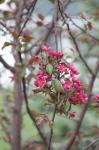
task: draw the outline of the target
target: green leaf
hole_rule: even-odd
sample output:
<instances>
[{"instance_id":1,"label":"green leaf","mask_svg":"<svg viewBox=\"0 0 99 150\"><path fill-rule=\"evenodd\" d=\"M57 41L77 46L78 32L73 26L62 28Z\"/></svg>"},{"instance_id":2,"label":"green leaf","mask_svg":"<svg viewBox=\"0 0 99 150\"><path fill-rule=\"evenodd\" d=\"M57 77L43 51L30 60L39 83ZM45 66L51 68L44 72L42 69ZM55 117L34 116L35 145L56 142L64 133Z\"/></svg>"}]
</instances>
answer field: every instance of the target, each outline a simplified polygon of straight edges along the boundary
<instances>
[{"instance_id":1,"label":"green leaf","mask_svg":"<svg viewBox=\"0 0 99 150\"><path fill-rule=\"evenodd\" d=\"M67 117L68 115L68 111L67 111L64 109L63 111L65 116Z\"/></svg>"},{"instance_id":2,"label":"green leaf","mask_svg":"<svg viewBox=\"0 0 99 150\"><path fill-rule=\"evenodd\" d=\"M57 92L63 90L62 86L60 81L56 79L57 80L53 80L52 83L53 89L54 87Z\"/></svg>"},{"instance_id":3,"label":"green leaf","mask_svg":"<svg viewBox=\"0 0 99 150\"><path fill-rule=\"evenodd\" d=\"M3 50L5 47L13 45L13 43L7 42L5 42L2 47Z\"/></svg>"},{"instance_id":4,"label":"green leaf","mask_svg":"<svg viewBox=\"0 0 99 150\"><path fill-rule=\"evenodd\" d=\"M53 66L51 64L47 64L46 68L46 72L50 75L52 74L53 70Z\"/></svg>"},{"instance_id":5,"label":"green leaf","mask_svg":"<svg viewBox=\"0 0 99 150\"><path fill-rule=\"evenodd\" d=\"M22 46L20 43L16 48L17 53L18 52L21 52Z\"/></svg>"}]
</instances>

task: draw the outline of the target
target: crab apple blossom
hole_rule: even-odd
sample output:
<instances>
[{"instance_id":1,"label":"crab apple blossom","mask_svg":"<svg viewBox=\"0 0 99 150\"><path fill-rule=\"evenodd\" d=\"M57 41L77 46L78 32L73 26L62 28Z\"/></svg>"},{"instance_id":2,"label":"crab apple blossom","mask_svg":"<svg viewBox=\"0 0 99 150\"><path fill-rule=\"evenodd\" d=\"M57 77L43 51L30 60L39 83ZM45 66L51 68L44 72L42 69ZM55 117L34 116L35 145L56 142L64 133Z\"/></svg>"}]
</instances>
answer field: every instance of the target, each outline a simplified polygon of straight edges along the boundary
<instances>
[{"instance_id":1,"label":"crab apple blossom","mask_svg":"<svg viewBox=\"0 0 99 150\"><path fill-rule=\"evenodd\" d=\"M99 94L98 94L94 96L93 95L93 100L98 100L99 98Z\"/></svg>"},{"instance_id":2,"label":"crab apple blossom","mask_svg":"<svg viewBox=\"0 0 99 150\"><path fill-rule=\"evenodd\" d=\"M65 82L62 83L62 85L65 91L66 90L70 90L70 89L72 86L72 81L71 83L70 79L67 78Z\"/></svg>"},{"instance_id":3,"label":"crab apple blossom","mask_svg":"<svg viewBox=\"0 0 99 150\"><path fill-rule=\"evenodd\" d=\"M51 50L51 47L43 46L42 49L43 51L47 52Z\"/></svg>"},{"instance_id":4,"label":"crab apple blossom","mask_svg":"<svg viewBox=\"0 0 99 150\"><path fill-rule=\"evenodd\" d=\"M15 75L13 76L9 76L9 78L11 79L11 83L12 82L16 80L16 76Z\"/></svg>"},{"instance_id":5,"label":"crab apple blossom","mask_svg":"<svg viewBox=\"0 0 99 150\"><path fill-rule=\"evenodd\" d=\"M93 102L99 105L99 94L96 95L92 97Z\"/></svg>"},{"instance_id":6,"label":"crab apple blossom","mask_svg":"<svg viewBox=\"0 0 99 150\"><path fill-rule=\"evenodd\" d=\"M68 64L68 68L70 69L70 74L73 76L80 74L79 73L75 68L73 64Z\"/></svg>"},{"instance_id":7,"label":"crab apple blossom","mask_svg":"<svg viewBox=\"0 0 99 150\"><path fill-rule=\"evenodd\" d=\"M62 64L59 64L57 68L60 72L64 72L66 69L66 65Z\"/></svg>"},{"instance_id":8,"label":"crab apple blossom","mask_svg":"<svg viewBox=\"0 0 99 150\"><path fill-rule=\"evenodd\" d=\"M55 51L53 51L49 53L49 56L57 57L58 58L62 58L63 57L63 53Z\"/></svg>"},{"instance_id":9,"label":"crab apple blossom","mask_svg":"<svg viewBox=\"0 0 99 150\"><path fill-rule=\"evenodd\" d=\"M69 118L74 118L75 116L75 112L70 111L69 114Z\"/></svg>"},{"instance_id":10,"label":"crab apple blossom","mask_svg":"<svg viewBox=\"0 0 99 150\"><path fill-rule=\"evenodd\" d=\"M52 101L49 102L52 103L55 105L56 105L57 112L61 114L62 113L67 112L72 119L75 115L74 111L72 114L71 107L73 105L84 104L87 102L88 98L87 94L85 91L84 85L77 76L79 73L76 69L73 64L69 64L66 60L63 59L64 54L62 52L52 51L51 52L51 48L43 46L43 48L41 48L41 51L43 51L42 55L38 56L40 61L39 66L39 71L34 82L35 87L40 88L42 88L43 89L39 91L46 94L47 94L51 97ZM70 108L67 107L67 103L69 103L70 107ZM45 53L47 53L47 55L44 54ZM42 56L44 55L44 57ZM46 59L45 57L46 56Z\"/></svg>"}]
</instances>

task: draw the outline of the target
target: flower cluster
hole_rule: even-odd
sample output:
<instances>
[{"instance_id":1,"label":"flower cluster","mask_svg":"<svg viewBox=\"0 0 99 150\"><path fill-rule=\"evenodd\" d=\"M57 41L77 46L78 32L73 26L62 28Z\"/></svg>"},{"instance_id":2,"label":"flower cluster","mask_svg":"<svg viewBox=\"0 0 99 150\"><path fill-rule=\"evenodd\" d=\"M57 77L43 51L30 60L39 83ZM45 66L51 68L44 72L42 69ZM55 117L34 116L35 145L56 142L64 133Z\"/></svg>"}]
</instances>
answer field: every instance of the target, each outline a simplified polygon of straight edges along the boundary
<instances>
[{"instance_id":1,"label":"flower cluster","mask_svg":"<svg viewBox=\"0 0 99 150\"><path fill-rule=\"evenodd\" d=\"M98 104L99 106L99 94L96 95L92 97L94 103Z\"/></svg>"},{"instance_id":2,"label":"flower cluster","mask_svg":"<svg viewBox=\"0 0 99 150\"><path fill-rule=\"evenodd\" d=\"M98 94L94 96L93 95L93 100L99 100L99 94Z\"/></svg>"},{"instance_id":3,"label":"flower cluster","mask_svg":"<svg viewBox=\"0 0 99 150\"><path fill-rule=\"evenodd\" d=\"M34 85L38 88L36 89L41 89L40 92L44 92L49 95L52 100L50 102L55 104L57 107L57 112L61 113L68 112L66 113L70 112L71 107L72 103L74 105L87 103L88 97L85 91L85 89L83 83L76 77L79 73L75 68L73 64L68 63L64 58L64 56L62 52L54 51L52 51L50 47L47 47L45 46L41 48L41 53L38 57L39 61L40 59L39 66L39 71L34 82ZM67 103L69 103L69 107L68 108Z\"/></svg>"}]
</instances>

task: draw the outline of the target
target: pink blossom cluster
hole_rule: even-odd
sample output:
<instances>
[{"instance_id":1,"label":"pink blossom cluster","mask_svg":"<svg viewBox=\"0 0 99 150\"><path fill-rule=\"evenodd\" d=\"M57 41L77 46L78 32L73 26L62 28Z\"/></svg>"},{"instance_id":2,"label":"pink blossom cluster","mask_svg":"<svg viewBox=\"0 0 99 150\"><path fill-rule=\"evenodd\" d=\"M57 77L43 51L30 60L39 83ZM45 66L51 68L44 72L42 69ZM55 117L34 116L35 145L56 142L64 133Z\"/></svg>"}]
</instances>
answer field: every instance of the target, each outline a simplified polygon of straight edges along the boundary
<instances>
[{"instance_id":1,"label":"pink blossom cluster","mask_svg":"<svg viewBox=\"0 0 99 150\"><path fill-rule=\"evenodd\" d=\"M99 100L99 94L98 94L94 96L93 95L93 100Z\"/></svg>"},{"instance_id":2,"label":"pink blossom cluster","mask_svg":"<svg viewBox=\"0 0 99 150\"><path fill-rule=\"evenodd\" d=\"M64 55L63 54L62 52L55 51L51 51L51 48L49 47L43 46L42 49L42 55L39 56L39 60L41 60L40 65L39 63L40 70L36 77L36 79L34 83L35 86L41 88L48 89L50 93L51 92L52 92L56 94L59 92L60 92L62 96L62 94L66 94L65 100L67 101L67 100L72 104L74 105L86 103L88 99L88 97L84 89L84 86L82 82L76 77L79 73L75 68L74 65L67 62L62 59ZM56 81L57 79L57 82L56 84L53 88L52 82L55 81ZM44 58L43 57L43 53L46 53L46 59ZM58 86L56 90L55 88L56 88L55 86ZM50 68L47 68L48 67ZM58 84L60 85L57 85Z\"/></svg>"},{"instance_id":3,"label":"pink blossom cluster","mask_svg":"<svg viewBox=\"0 0 99 150\"><path fill-rule=\"evenodd\" d=\"M98 94L94 96L93 95L92 99L94 103L99 104L99 94Z\"/></svg>"}]
</instances>

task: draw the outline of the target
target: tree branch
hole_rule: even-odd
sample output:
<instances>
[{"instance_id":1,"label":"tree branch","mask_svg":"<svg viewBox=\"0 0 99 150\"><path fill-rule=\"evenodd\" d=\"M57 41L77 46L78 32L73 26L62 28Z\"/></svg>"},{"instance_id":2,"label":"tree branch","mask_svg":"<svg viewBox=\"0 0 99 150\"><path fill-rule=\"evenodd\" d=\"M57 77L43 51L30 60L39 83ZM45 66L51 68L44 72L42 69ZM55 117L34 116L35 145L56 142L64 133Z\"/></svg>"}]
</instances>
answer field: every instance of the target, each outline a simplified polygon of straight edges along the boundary
<instances>
[{"instance_id":1,"label":"tree branch","mask_svg":"<svg viewBox=\"0 0 99 150\"><path fill-rule=\"evenodd\" d=\"M94 83L98 73L99 69L99 57L98 59L95 70L95 74L92 74L91 81L90 79L89 86L89 92L88 101L83 107L82 111L80 115L79 120L75 126L74 132L68 144L66 145L65 150L70 150L76 138L76 136L77 136L81 126L83 120L86 112L88 108L91 96L92 91L93 89Z\"/></svg>"},{"instance_id":2,"label":"tree branch","mask_svg":"<svg viewBox=\"0 0 99 150\"><path fill-rule=\"evenodd\" d=\"M3 65L5 68L13 73L15 73L15 68L9 65L2 57L1 55L0 57L0 61Z\"/></svg>"},{"instance_id":3,"label":"tree branch","mask_svg":"<svg viewBox=\"0 0 99 150\"><path fill-rule=\"evenodd\" d=\"M52 124L50 128L50 133L48 146L48 150L51 150L51 146L53 134L53 127L55 118L56 112L56 106L55 106L52 118L51 122Z\"/></svg>"},{"instance_id":4,"label":"tree branch","mask_svg":"<svg viewBox=\"0 0 99 150\"><path fill-rule=\"evenodd\" d=\"M26 109L29 116L33 122L38 131L39 134L45 145L46 147L47 145L47 140L45 136L44 135L44 134L40 128L39 125L38 126L35 119L36 118L32 116L34 115L32 115L29 107L27 95L26 90L26 82L24 76L22 79L23 88L24 98L26 106Z\"/></svg>"},{"instance_id":5,"label":"tree branch","mask_svg":"<svg viewBox=\"0 0 99 150\"><path fill-rule=\"evenodd\" d=\"M81 150L86 150L90 148L92 146L98 142L99 142L99 137L96 139L88 145Z\"/></svg>"},{"instance_id":6,"label":"tree branch","mask_svg":"<svg viewBox=\"0 0 99 150\"><path fill-rule=\"evenodd\" d=\"M77 52L78 52L80 58L88 70L91 74L94 74L90 67L89 67L87 63L83 57L80 51L77 43L75 38L72 33L68 23L66 22L65 17L61 9L60 4L60 2L61 1L57 0L58 1L58 5L61 16L64 22L67 27L68 32L73 42Z\"/></svg>"},{"instance_id":7,"label":"tree branch","mask_svg":"<svg viewBox=\"0 0 99 150\"><path fill-rule=\"evenodd\" d=\"M18 35L18 38L20 36L22 32L29 20L33 12L37 2L37 0L34 0L33 4L30 6L30 12L29 12L27 17L20 31Z\"/></svg>"},{"instance_id":8,"label":"tree branch","mask_svg":"<svg viewBox=\"0 0 99 150\"><path fill-rule=\"evenodd\" d=\"M94 36L88 32L86 31L88 30L85 30L75 23L71 18L72 17L69 17L65 12L65 16L70 19L70 20L73 24L73 25L79 29L81 31L86 34L93 39L98 42L99 42L99 39Z\"/></svg>"},{"instance_id":9,"label":"tree branch","mask_svg":"<svg viewBox=\"0 0 99 150\"><path fill-rule=\"evenodd\" d=\"M10 28L7 27L7 25L0 21L0 25L2 25L11 35L12 33L11 31Z\"/></svg>"}]
</instances>

